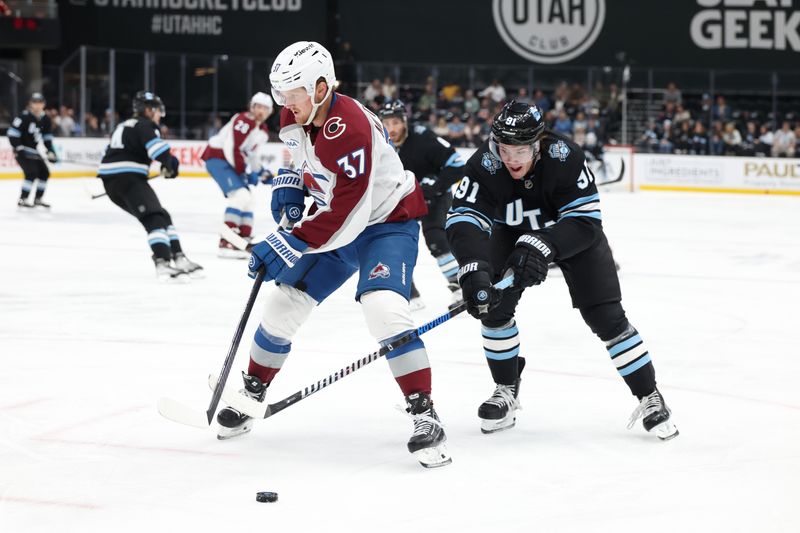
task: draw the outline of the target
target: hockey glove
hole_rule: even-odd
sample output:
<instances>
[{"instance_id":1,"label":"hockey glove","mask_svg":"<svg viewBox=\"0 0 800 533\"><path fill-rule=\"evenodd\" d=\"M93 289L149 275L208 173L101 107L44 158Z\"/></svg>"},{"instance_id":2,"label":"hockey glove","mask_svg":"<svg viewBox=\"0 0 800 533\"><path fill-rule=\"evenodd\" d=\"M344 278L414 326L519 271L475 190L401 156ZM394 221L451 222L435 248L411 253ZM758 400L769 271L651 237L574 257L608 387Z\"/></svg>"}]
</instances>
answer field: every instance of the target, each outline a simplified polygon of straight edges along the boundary
<instances>
[{"instance_id":1,"label":"hockey glove","mask_svg":"<svg viewBox=\"0 0 800 533\"><path fill-rule=\"evenodd\" d=\"M259 182L260 174L262 173L258 172L250 172L252 173L245 174L245 180L249 186L257 186Z\"/></svg>"},{"instance_id":2,"label":"hockey glove","mask_svg":"<svg viewBox=\"0 0 800 533\"><path fill-rule=\"evenodd\" d=\"M265 168L261 170L260 176L260 180L262 184L267 185L271 185L274 177L273 173L268 169Z\"/></svg>"},{"instance_id":3,"label":"hockey glove","mask_svg":"<svg viewBox=\"0 0 800 533\"><path fill-rule=\"evenodd\" d=\"M514 285L521 287L528 287L542 283L546 278L548 271L548 266L554 257L553 247L537 234L529 233L519 237L514 248L507 261L507 266L513 270L515 276Z\"/></svg>"},{"instance_id":4,"label":"hockey glove","mask_svg":"<svg viewBox=\"0 0 800 533\"><path fill-rule=\"evenodd\" d=\"M49 162L54 163L58 162L58 158L56 153L52 151L48 151L46 155L47 158Z\"/></svg>"},{"instance_id":5,"label":"hockey glove","mask_svg":"<svg viewBox=\"0 0 800 533\"><path fill-rule=\"evenodd\" d=\"M290 169L283 168L278 170L278 175L272 180L272 190L271 209L274 220L279 224L283 215L285 214L290 223L296 223L302 219L304 208L304 197L305 197L303 180L298 172Z\"/></svg>"},{"instance_id":6,"label":"hockey glove","mask_svg":"<svg viewBox=\"0 0 800 533\"><path fill-rule=\"evenodd\" d=\"M492 286L491 266L485 261L477 260L465 263L459 270L458 279L469 314L475 318L482 319L501 302L502 292Z\"/></svg>"},{"instance_id":7,"label":"hockey glove","mask_svg":"<svg viewBox=\"0 0 800 533\"><path fill-rule=\"evenodd\" d=\"M279 230L273 233L268 234L265 240L253 246L248 267L248 276L254 279L259 269L263 267L266 271L264 282L276 279L285 270L294 266L308 247L306 243L287 232Z\"/></svg>"},{"instance_id":8,"label":"hockey glove","mask_svg":"<svg viewBox=\"0 0 800 533\"><path fill-rule=\"evenodd\" d=\"M420 180L420 184L425 201L429 208L435 199L442 194L438 189L438 185L436 176L427 176Z\"/></svg>"},{"instance_id":9,"label":"hockey glove","mask_svg":"<svg viewBox=\"0 0 800 533\"><path fill-rule=\"evenodd\" d=\"M165 179L173 179L177 177L179 173L179 162L178 158L174 156L170 156L169 162L166 165L162 164L161 172Z\"/></svg>"}]
</instances>

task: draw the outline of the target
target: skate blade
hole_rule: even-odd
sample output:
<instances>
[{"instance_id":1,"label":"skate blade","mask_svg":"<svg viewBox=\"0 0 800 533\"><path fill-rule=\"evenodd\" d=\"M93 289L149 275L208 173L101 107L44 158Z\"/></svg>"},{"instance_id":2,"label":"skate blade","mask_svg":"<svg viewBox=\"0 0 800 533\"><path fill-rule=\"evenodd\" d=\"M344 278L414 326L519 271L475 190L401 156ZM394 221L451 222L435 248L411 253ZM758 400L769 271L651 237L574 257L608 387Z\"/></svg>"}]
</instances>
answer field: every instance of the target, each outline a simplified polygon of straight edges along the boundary
<instances>
[{"instance_id":1,"label":"skate blade","mask_svg":"<svg viewBox=\"0 0 800 533\"><path fill-rule=\"evenodd\" d=\"M191 279L204 279L206 276L204 270L201 268L196 270L188 272L187 273Z\"/></svg>"},{"instance_id":2,"label":"skate blade","mask_svg":"<svg viewBox=\"0 0 800 533\"><path fill-rule=\"evenodd\" d=\"M452 463L452 459L447 449L446 444L443 443L434 447L422 449L412 453L424 468L438 468Z\"/></svg>"},{"instance_id":3,"label":"skate blade","mask_svg":"<svg viewBox=\"0 0 800 533\"><path fill-rule=\"evenodd\" d=\"M651 433L655 433L658 438L663 441L667 441L672 439L678 436L679 432L676 426L668 420L656 426L650 430Z\"/></svg>"},{"instance_id":4,"label":"skate blade","mask_svg":"<svg viewBox=\"0 0 800 533\"><path fill-rule=\"evenodd\" d=\"M509 419L508 417L498 420L492 420L482 419L481 428L481 432L485 434L490 434L513 428L515 425L515 416Z\"/></svg>"},{"instance_id":5,"label":"skate blade","mask_svg":"<svg viewBox=\"0 0 800 533\"><path fill-rule=\"evenodd\" d=\"M252 428L252 419L245 422L242 426L235 428L228 428L223 426L219 426L217 437L218 440L228 440L245 434L250 432Z\"/></svg>"}]
</instances>

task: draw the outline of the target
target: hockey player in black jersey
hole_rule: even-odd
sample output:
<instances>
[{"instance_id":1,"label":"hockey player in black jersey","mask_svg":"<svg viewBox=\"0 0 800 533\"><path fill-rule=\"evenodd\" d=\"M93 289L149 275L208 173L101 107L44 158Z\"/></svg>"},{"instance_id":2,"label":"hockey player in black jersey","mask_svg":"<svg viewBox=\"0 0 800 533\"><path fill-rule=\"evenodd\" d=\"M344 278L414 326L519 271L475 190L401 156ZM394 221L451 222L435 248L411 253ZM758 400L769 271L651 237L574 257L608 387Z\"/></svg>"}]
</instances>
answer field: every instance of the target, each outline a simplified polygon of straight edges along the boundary
<instances>
[{"instance_id":1,"label":"hockey player in black jersey","mask_svg":"<svg viewBox=\"0 0 800 533\"><path fill-rule=\"evenodd\" d=\"M405 169L412 171L420 183L428 208L428 214L421 219L422 230L428 249L437 261L439 267L446 279L454 301L461 300L461 294L457 279L458 264L450 250L444 228L446 216L452 200L449 190L463 175L464 161L449 143L426 128L418 125L409 130L405 107L402 101L397 100L384 104L379 115L396 149ZM412 281L412 308L420 308L424 306L417 290Z\"/></svg>"},{"instance_id":2,"label":"hockey player in black jersey","mask_svg":"<svg viewBox=\"0 0 800 533\"><path fill-rule=\"evenodd\" d=\"M151 92L141 91L135 95L133 102L133 117L119 124L114 131L99 167L98 174L110 199L117 205L138 219L148 233L148 239L159 280L187 282L190 277L201 277L203 273L202 267L188 259L183 252L169 213L162 207L158 198L148 182L151 161L158 161L161 165L161 174L168 179L177 177L179 160L171 154L169 144L160 137L159 122L165 114L165 108L160 98Z\"/></svg>"},{"instance_id":3,"label":"hockey player in black jersey","mask_svg":"<svg viewBox=\"0 0 800 533\"><path fill-rule=\"evenodd\" d=\"M49 175L49 169L37 149L39 142L43 142L47 151L47 158L52 164L58 160L53 144L53 138L50 119L44 112L45 100L41 93L35 92L30 97L27 108L17 117L13 121L7 131L8 137L16 159L24 174L21 193L18 203L18 207L51 207L42 199L45 192ZM33 203L28 202L30 193L34 188L35 181L35 194Z\"/></svg>"},{"instance_id":4,"label":"hockey player in black jersey","mask_svg":"<svg viewBox=\"0 0 800 533\"><path fill-rule=\"evenodd\" d=\"M460 266L459 281L471 315L481 320L485 354L496 388L494 394L478 408L484 433L514 427L521 375L524 364L520 351L515 310L524 289L545 282L549 264L554 262L561 267L573 303L591 329L605 344L613 364L639 402L629 422L629 428L641 417L645 429L664 440L677 436L678 432L671 420L671 413L656 385L654 368L649 353L638 332L628 321L623 310L619 283L611 252L602 227L597 189L580 147L546 129L540 111L536 106L512 101L495 117L490 137L467 162L463 178L456 190L446 225L449 242ZM492 288L492 284L510 270L514 272L514 286L502 293Z\"/></svg>"}]
</instances>

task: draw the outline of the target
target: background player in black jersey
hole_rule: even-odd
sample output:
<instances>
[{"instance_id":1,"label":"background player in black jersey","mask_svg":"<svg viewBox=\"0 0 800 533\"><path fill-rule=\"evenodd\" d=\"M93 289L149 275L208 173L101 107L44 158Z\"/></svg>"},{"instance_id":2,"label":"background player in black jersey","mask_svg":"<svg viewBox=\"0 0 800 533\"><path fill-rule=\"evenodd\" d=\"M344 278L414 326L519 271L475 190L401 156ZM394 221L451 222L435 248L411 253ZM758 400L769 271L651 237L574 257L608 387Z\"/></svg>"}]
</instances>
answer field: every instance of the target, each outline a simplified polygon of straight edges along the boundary
<instances>
[{"instance_id":1,"label":"background player in black jersey","mask_svg":"<svg viewBox=\"0 0 800 533\"><path fill-rule=\"evenodd\" d=\"M514 427L523 360L520 356L515 309L525 288L542 283L546 278L549 263L556 262L563 272L573 303L591 329L605 344L613 363L639 403L630 420L629 428L641 417L645 428L665 441L679 434L670 419L671 414L656 386L655 374L649 353L636 329L628 322L621 304L621 293L613 258L602 227L597 189L580 147L569 140L546 130L541 113L536 106L512 101L495 117L490 138L467 162L462 180L456 190L446 226L451 249L460 263L459 279L470 314L481 320L485 353L496 387L494 394L478 408L484 433ZM510 269L514 274L514 287L501 293L491 286Z\"/></svg>"},{"instance_id":2,"label":"background player in black jersey","mask_svg":"<svg viewBox=\"0 0 800 533\"><path fill-rule=\"evenodd\" d=\"M446 217L452 198L449 192L450 187L463 176L464 161L449 143L426 128L418 125L409 130L405 107L402 101L396 100L384 105L380 112L380 116L384 125L405 169L413 171L420 184L428 207L428 214L421 219L423 233L429 251L436 259L440 269L447 280L449 289L453 292L453 301L462 299L457 279L458 265L450 250L444 227ZM420 308L424 306L419 296L419 292L412 282L412 308Z\"/></svg>"},{"instance_id":3,"label":"background player in black jersey","mask_svg":"<svg viewBox=\"0 0 800 533\"><path fill-rule=\"evenodd\" d=\"M138 219L148 233L148 242L152 251L158 277L163 280L188 281L189 277L202 277L203 271L201 266L189 260L182 251L181 245L169 213L162 207L156 194L148 182L151 160L160 161L162 175L168 179L177 177L179 160L171 154L169 145L160 137L159 122L165 114L164 106L159 96L147 91L139 91L133 99L133 117L119 124L114 131L99 167L98 174L110 199L117 205Z\"/></svg>"},{"instance_id":4,"label":"background player in black jersey","mask_svg":"<svg viewBox=\"0 0 800 533\"><path fill-rule=\"evenodd\" d=\"M17 117L13 121L7 131L7 135L14 152L15 157L24 174L21 193L18 203L18 207L32 207L37 206L47 208L51 207L41 199L45 192L49 175L48 167L38 151L38 142L43 142L47 151L47 159L54 163L58 160L53 144L53 138L50 119L44 112L45 100L41 93L35 92L30 97L27 108ZM28 202L30 193L34 186L34 181L36 190L33 204Z\"/></svg>"}]
</instances>

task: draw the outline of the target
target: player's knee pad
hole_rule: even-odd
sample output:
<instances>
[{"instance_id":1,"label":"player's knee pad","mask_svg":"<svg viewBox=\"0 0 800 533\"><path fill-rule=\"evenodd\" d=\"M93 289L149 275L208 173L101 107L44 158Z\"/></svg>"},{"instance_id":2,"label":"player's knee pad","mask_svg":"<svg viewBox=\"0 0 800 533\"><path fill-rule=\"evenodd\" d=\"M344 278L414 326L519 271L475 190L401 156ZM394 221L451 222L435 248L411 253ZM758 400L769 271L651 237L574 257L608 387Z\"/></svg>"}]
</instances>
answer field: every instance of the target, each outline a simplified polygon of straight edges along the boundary
<instances>
[{"instance_id":1,"label":"player's knee pad","mask_svg":"<svg viewBox=\"0 0 800 533\"><path fill-rule=\"evenodd\" d=\"M306 321L317 302L307 294L288 285L280 284L268 293L264 307L261 325L270 335L283 339L291 340L301 325Z\"/></svg>"},{"instance_id":2,"label":"player's knee pad","mask_svg":"<svg viewBox=\"0 0 800 533\"><path fill-rule=\"evenodd\" d=\"M253 195L247 187L241 187L243 188L238 188L232 191L228 194L228 207L234 208L241 212L248 211L252 211L252 205Z\"/></svg>"},{"instance_id":3,"label":"player's knee pad","mask_svg":"<svg viewBox=\"0 0 800 533\"><path fill-rule=\"evenodd\" d=\"M376 340L380 342L415 328L408 302L402 295L390 290L374 290L361 295L360 301L369 331Z\"/></svg>"},{"instance_id":4,"label":"player's knee pad","mask_svg":"<svg viewBox=\"0 0 800 533\"><path fill-rule=\"evenodd\" d=\"M580 309L581 314L587 324L598 337L605 342L624 334L631 327L628 321L623 308L620 302L611 302Z\"/></svg>"},{"instance_id":5,"label":"player's knee pad","mask_svg":"<svg viewBox=\"0 0 800 533\"><path fill-rule=\"evenodd\" d=\"M171 223L171 221L164 210L161 211L147 212L140 216L139 219L142 224L149 233L156 229L166 229Z\"/></svg>"}]
</instances>

